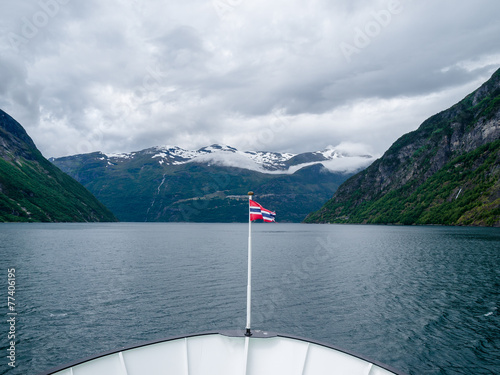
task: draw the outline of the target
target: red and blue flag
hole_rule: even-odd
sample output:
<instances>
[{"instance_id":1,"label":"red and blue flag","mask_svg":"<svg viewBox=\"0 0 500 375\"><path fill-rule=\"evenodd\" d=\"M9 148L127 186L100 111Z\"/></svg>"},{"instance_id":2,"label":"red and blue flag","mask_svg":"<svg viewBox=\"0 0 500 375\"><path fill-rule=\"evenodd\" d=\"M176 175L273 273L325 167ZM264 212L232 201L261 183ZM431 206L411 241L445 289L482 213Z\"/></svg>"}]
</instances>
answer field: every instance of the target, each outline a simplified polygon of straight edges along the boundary
<instances>
[{"instance_id":1,"label":"red and blue flag","mask_svg":"<svg viewBox=\"0 0 500 375\"><path fill-rule=\"evenodd\" d=\"M250 220L253 221L260 219L261 219L266 222L274 222L275 220L276 213L267 209L263 208L260 204L250 199L249 201L250 215Z\"/></svg>"}]
</instances>

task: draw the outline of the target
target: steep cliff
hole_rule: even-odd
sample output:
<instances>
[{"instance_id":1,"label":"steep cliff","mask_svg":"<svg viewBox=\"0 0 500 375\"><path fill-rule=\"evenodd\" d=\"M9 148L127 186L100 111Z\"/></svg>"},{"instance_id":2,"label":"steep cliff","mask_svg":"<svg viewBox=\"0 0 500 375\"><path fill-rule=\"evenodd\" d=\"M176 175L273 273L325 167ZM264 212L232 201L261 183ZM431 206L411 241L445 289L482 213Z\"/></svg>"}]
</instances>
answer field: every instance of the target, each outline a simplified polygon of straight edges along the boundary
<instances>
[{"instance_id":1,"label":"steep cliff","mask_svg":"<svg viewBox=\"0 0 500 375\"><path fill-rule=\"evenodd\" d=\"M499 157L500 137L500 69L487 82L454 106L427 119L418 129L399 138L382 157L366 169L347 180L321 209L309 215L304 222L425 224L468 225L500 226L500 161Z\"/></svg>"},{"instance_id":2,"label":"steep cliff","mask_svg":"<svg viewBox=\"0 0 500 375\"><path fill-rule=\"evenodd\" d=\"M0 222L23 222L38 221L45 222L98 221L116 221L114 215L80 184L64 173L43 157L22 126L6 113L0 110Z\"/></svg>"}]
</instances>

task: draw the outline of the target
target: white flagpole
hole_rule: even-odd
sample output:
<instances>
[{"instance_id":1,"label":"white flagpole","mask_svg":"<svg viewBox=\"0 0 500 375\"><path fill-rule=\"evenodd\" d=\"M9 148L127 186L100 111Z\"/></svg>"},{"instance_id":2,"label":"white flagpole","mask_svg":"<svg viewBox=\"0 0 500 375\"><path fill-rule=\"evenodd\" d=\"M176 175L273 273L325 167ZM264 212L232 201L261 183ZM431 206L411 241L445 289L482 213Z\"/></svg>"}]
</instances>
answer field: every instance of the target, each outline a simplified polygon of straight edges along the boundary
<instances>
[{"instance_id":1,"label":"white flagpole","mask_svg":"<svg viewBox=\"0 0 500 375\"><path fill-rule=\"evenodd\" d=\"M248 192L249 200L249 226L248 249L248 265L247 296L247 314L246 327L246 331L245 336L251 336L251 329L250 331L251 323L251 261L252 257L251 234L251 227L250 204L250 200L252 200L253 192Z\"/></svg>"}]
</instances>

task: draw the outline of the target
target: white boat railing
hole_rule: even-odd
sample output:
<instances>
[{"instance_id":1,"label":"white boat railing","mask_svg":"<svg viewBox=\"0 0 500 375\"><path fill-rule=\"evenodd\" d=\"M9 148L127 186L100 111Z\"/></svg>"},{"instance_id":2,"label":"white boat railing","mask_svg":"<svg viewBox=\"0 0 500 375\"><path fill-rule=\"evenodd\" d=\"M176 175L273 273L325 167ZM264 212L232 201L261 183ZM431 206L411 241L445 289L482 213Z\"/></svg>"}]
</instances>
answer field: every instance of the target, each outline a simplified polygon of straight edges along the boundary
<instances>
[{"instance_id":1,"label":"white boat railing","mask_svg":"<svg viewBox=\"0 0 500 375\"><path fill-rule=\"evenodd\" d=\"M179 336L145 343L104 353L56 368L40 375L171 375L382 375L406 375L390 367L355 354L330 345L297 337L270 333L263 331L252 331L252 337L245 336L244 331L224 331L220 332L209 332L185 336Z\"/></svg>"}]
</instances>

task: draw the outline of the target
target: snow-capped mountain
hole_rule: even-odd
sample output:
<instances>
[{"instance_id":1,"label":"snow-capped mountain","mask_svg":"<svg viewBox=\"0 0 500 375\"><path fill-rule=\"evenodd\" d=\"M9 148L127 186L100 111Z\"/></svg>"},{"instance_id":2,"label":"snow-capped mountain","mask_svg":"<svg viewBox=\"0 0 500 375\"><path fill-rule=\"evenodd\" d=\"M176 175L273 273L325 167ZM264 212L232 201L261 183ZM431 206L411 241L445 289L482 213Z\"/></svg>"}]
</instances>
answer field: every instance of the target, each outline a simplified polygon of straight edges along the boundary
<instances>
[{"instance_id":1,"label":"snow-capped mountain","mask_svg":"<svg viewBox=\"0 0 500 375\"><path fill-rule=\"evenodd\" d=\"M196 150L188 150L175 146L158 146L135 152L125 153L101 153L100 160L108 160L109 165L140 157L148 157L155 162L163 166L178 165L189 163L201 163L209 165L215 165L253 170L263 173L278 173L282 174L293 173L301 168L315 164L321 164L329 170L337 172L350 172L367 166L375 159L370 155L354 155L339 151L330 147L322 151L297 154L262 151L240 151L233 147L226 145L213 144Z\"/></svg>"},{"instance_id":2,"label":"snow-capped mountain","mask_svg":"<svg viewBox=\"0 0 500 375\"><path fill-rule=\"evenodd\" d=\"M340 184L350 177L354 171L367 166L374 159L369 155L352 155L330 147L322 151L298 154L257 151L241 151L229 146L216 144L195 150L188 150L175 146L158 146L135 152L114 154L98 152L51 159L54 164L81 183L109 208L121 221L195 221L240 222L247 220L248 190L256 191L256 200L279 213L278 221L301 222L308 213L320 208L333 194Z\"/></svg>"}]
</instances>

